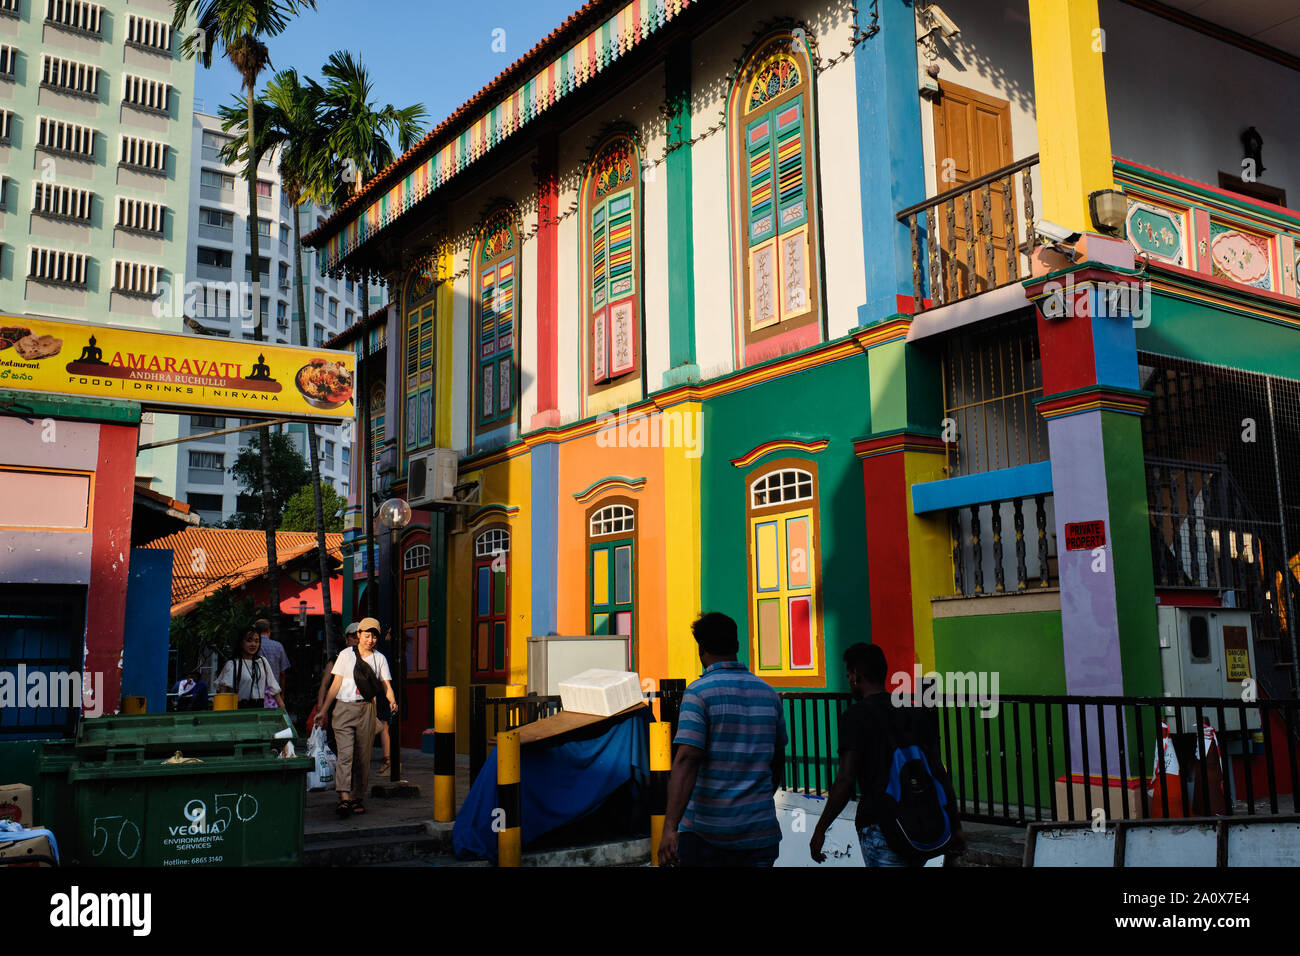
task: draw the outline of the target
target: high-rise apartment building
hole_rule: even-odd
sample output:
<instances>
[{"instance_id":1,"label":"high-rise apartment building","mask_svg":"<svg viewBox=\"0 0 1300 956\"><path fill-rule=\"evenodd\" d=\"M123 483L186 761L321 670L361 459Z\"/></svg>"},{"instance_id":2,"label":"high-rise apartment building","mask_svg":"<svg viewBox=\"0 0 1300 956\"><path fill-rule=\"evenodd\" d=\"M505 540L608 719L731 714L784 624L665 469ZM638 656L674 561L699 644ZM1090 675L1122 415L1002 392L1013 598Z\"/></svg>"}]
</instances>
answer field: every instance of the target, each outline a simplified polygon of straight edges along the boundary
<instances>
[{"instance_id":1,"label":"high-rise apartment building","mask_svg":"<svg viewBox=\"0 0 1300 956\"><path fill-rule=\"evenodd\" d=\"M196 111L192 121L187 275L192 283L185 295L186 332L236 338L253 338L251 223L257 228L264 338L269 342L300 344L293 241L293 210L281 185L276 156L259 164L255 213L251 209L242 166L228 165L221 150L230 139L217 116ZM239 486L228 470L256 432L251 430L186 442L176 446L177 496L211 524L230 517L239 509ZM324 278L317 267L315 250L303 248L302 263L309 345L321 346L333 335L357 321L364 310L360 289L350 281ZM347 496L352 452L350 436L342 426L317 426L322 479ZM182 418L183 434L196 435L253 423L244 420L195 415ZM329 214L306 202L298 209L304 236ZM284 425L304 458L308 457L306 425Z\"/></svg>"},{"instance_id":2,"label":"high-rise apartment building","mask_svg":"<svg viewBox=\"0 0 1300 956\"><path fill-rule=\"evenodd\" d=\"M4 313L88 321L180 332L182 318L164 294L185 270L189 212L191 126L195 64L179 54L181 38L171 27L172 5L166 0L0 0L0 308ZM174 448L141 452L136 474L149 480L151 489L172 495L177 479ZM178 417L146 415L140 433L141 444L177 437Z\"/></svg>"}]
</instances>

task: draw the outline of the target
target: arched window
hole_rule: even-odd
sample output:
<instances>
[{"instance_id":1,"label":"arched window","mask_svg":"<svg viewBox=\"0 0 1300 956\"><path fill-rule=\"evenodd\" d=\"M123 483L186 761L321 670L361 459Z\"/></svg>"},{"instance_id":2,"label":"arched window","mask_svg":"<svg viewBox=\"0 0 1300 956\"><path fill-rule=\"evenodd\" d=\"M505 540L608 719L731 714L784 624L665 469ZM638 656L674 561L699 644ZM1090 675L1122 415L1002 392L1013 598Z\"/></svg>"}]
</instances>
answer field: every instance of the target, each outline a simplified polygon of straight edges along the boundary
<instances>
[{"instance_id":1,"label":"arched window","mask_svg":"<svg viewBox=\"0 0 1300 956\"><path fill-rule=\"evenodd\" d=\"M405 447L408 452L431 446L433 426L434 312L434 278L431 270L425 267L418 267L407 278L405 301L405 353L403 357L405 381Z\"/></svg>"},{"instance_id":2,"label":"arched window","mask_svg":"<svg viewBox=\"0 0 1300 956\"><path fill-rule=\"evenodd\" d=\"M628 134L614 134L597 151L585 177L582 193L583 250L587 281L587 322L584 349L584 377L593 393L637 371L641 352L640 331L640 249L641 235L640 160L638 148Z\"/></svg>"},{"instance_id":3,"label":"arched window","mask_svg":"<svg viewBox=\"0 0 1300 956\"><path fill-rule=\"evenodd\" d=\"M380 381L375 384L370 393L371 443L372 463L378 464L380 453L384 444L386 435L386 390L384 382Z\"/></svg>"},{"instance_id":4,"label":"arched window","mask_svg":"<svg viewBox=\"0 0 1300 956\"><path fill-rule=\"evenodd\" d=\"M508 675L510 548L510 531L501 527L493 527L480 532L474 540L474 565L472 618L471 679L479 682L504 681Z\"/></svg>"},{"instance_id":5,"label":"arched window","mask_svg":"<svg viewBox=\"0 0 1300 956\"><path fill-rule=\"evenodd\" d=\"M517 334L518 243L514 219L509 211L502 209L489 216L481 230L473 250L475 314L473 341L476 359L474 421L476 435L507 425L514 418L516 399L516 381L515 350Z\"/></svg>"},{"instance_id":6,"label":"arched window","mask_svg":"<svg viewBox=\"0 0 1300 956\"><path fill-rule=\"evenodd\" d=\"M615 504L600 509L591 516L590 523L590 534L592 538L618 534L629 533L635 530L635 516L632 508L625 505Z\"/></svg>"},{"instance_id":7,"label":"arched window","mask_svg":"<svg viewBox=\"0 0 1300 956\"><path fill-rule=\"evenodd\" d=\"M746 365L816 343L820 338L819 273L820 242L816 220L812 71L804 40L786 31L761 42L739 73L729 100L732 188L738 364Z\"/></svg>"},{"instance_id":8,"label":"arched window","mask_svg":"<svg viewBox=\"0 0 1300 956\"><path fill-rule=\"evenodd\" d=\"M595 506L588 513L588 531L587 540L588 562L589 634L635 635L636 587L636 525L635 504L630 498ZM636 653L634 646L630 648L628 667L635 666Z\"/></svg>"},{"instance_id":9,"label":"arched window","mask_svg":"<svg viewBox=\"0 0 1300 956\"><path fill-rule=\"evenodd\" d=\"M749 642L751 668L772 684L790 686L825 686L825 661L820 602L819 532L816 467L804 462L777 461L766 464L749 476L747 509L750 599Z\"/></svg>"},{"instance_id":10,"label":"arched window","mask_svg":"<svg viewBox=\"0 0 1300 956\"><path fill-rule=\"evenodd\" d=\"M429 567L430 549L427 545L415 545L407 549L403 557L403 570L408 572Z\"/></svg>"}]
</instances>

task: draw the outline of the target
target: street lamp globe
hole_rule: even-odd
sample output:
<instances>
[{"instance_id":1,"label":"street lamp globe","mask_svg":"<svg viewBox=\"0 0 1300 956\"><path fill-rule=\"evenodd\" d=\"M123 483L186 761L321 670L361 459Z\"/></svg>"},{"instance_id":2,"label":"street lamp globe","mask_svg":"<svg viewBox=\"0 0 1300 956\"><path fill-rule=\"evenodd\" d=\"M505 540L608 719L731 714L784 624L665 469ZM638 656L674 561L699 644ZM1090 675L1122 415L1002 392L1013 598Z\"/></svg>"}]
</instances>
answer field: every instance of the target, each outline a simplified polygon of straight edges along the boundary
<instances>
[{"instance_id":1,"label":"street lamp globe","mask_svg":"<svg viewBox=\"0 0 1300 956\"><path fill-rule=\"evenodd\" d=\"M381 505L379 511L379 518L384 527L391 530L396 530L406 527L412 519L412 511L408 503L403 498L390 498Z\"/></svg>"}]
</instances>

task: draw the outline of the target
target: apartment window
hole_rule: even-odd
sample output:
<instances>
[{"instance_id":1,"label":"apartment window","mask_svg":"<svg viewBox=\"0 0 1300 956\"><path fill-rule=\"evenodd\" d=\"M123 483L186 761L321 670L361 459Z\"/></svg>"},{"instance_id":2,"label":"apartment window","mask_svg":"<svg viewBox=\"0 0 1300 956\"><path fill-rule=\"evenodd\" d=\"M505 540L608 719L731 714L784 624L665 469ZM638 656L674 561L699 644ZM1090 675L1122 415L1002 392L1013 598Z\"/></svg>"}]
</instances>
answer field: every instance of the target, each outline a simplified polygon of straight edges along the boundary
<instances>
[{"instance_id":1,"label":"apartment window","mask_svg":"<svg viewBox=\"0 0 1300 956\"><path fill-rule=\"evenodd\" d=\"M0 14L5 14L14 17L18 17L20 6L20 0L0 0Z\"/></svg>"},{"instance_id":2,"label":"apartment window","mask_svg":"<svg viewBox=\"0 0 1300 956\"><path fill-rule=\"evenodd\" d=\"M167 160L167 147L166 143L126 135L121 136L120 162L121 165L154 172L165 172Z\"/></svg>"},{"instance_id":3,"label":"apartment window","mask_svg":"<svg viewBox=\"0 0 1300 956\"><path fill-rule=\"evenodd\" d=\"M135 14L127 13L126 43L166 53L171 53L171 26L166 22L148 18Z\"/></svg>"},{"instance_id":4,"label":"apartment window","mask_svg":"<svg viewBox=\"0 0 1300 956\"><path fill-rule=\"evenodd\" d=\"M101 6L80 0L46 0L46 21L76 31L100 36L101 31L101 19L103 10Z\"/></svg>"},{"instance_id":5,"label":"apartment window","mask_svg":"<svg viewBox=\"0 0 1300 956\"><path fill-rule=\"evenodd\" d=\"M319 315L323 312L325 299L325 295L323 291L319 289L314 291L314 308L317 315Z\"/></svg>"},{"instance_id":6,"label":"apartment window","mask_svg":"<svg viewBox=\"0 0 1300 956\"><path fill-rule=\"evenodd\" d=\"M476 373L473 385L476 398L474 418L476 433L486 432L509 422L515 415L516 381L515 357L516 289L518 282L518 244L514 219L511 213L502 209L489 216L480 230L474 252L476 304L472 335L476 344Z\"/></svg>"},{"instance_id":7,"label":"apartment window","mask_svg":"<svg viewBox=\"0 0 1300 956\"><path fill-rule=\"evenodd\" d=\"M355 313L351 310L345 310L344 317L344 327L349 328L356 322Z\"/></svg>"},{"instance_id":8,"label":"apartment window","mask_svg":"<svg viewBox=\"0 0 1300 956\"><path fill-rule=\"evenodd\" d=\"M331 324L337 324L337 313L338 299L330 298L328 305L328 313Z\"/></svg>"},{"instance_id":9,"label":"apartment window","mask_svg":"<svg viewBox=\"0 0 1300 956\"><path fill-rule=\"evenodd\" d=\"M33 183L33 198L32 207L33 213L52 218L65 219L86 222L91 219L93 203L93 191L41 181Z\"/></svg>"},{"instance_id":10,"label":"apartment window","mask_svg":"<svg viewBox=\"0 0 1300 956\"><path fill-rule=\"evenodd\" d=\"M262 256L258 256L259 272L259 276L270 276L270 261L268 257ZM245 255L245 272L250 275L252 271L252 262L253 260L251 255Z\"/></svg>"},{"instance_id":11,"label":"apartment window","mask_svg":"<svg viewBox=\"0 0 1300 956\"><path fill-rule=\"evenodd\" d=\"M122 96L124 102L135 107L156 112L166 113L169 109L170 87L167 83L129 74L124 74Z\"/></svg>"},{"instance_id":12,"label":"apartment window","mask_svg":"<svg viewBox=\"0 0 1300 956\"><path fill-rule=\"evenodd\" d=\"M345 279L345 286L346 292L349 296L353 295L354 289L354 282L350 279Z\"/></svg>"},{"instance_id":13,"label":"apartment window","mask_svg":"<svg viewBox=\"0 0 1300 956\"><path fill-rule=\"evenodd\" d=\"M351 456L350 447L345 446L341 448L341 466L346 472L350 467L350 458Z\"/></svg>"},{"instance_id":14,"label":"apartment window","mask_svg":"<svg viewBox=\"0 0 1300 956\"><path fill-rule=\"evenodd\" d=\"M198 415L199 416L191 416L191 423L193 428L198 429L219 429L224 428L224 418L219 417Z\"/></svg>"},{"instance_id":15,"label":"apartment window","mask_svg":"<svg viewBox=\"0 0 1300 956\"><path fill-rule=\"evenodd\" d=\"M636 372L639 353L639 291L636 247L640 240L639 176L640 160L635 143L627 135L618 134L599 150L583 188L584 215L583 224L591 229L581 237L587 242L587 279L591 292L588 330L584 344L591 358L584 367L592 388Z\"/></svg>"},{"instance_id":16,"label":"apartment window","mask_svg":"<svg viewBox=\"0 0 1300 956\"><path fill-rule=\"evenodd\" d=\"M0 76L12 79L14 75L17 51L14 47L4 44L0 44Z\"/></svg>"},{"instance_id":17,"label":"apartment window","mask_svg":"<svg viewBox=\"0 0 1300 956\"><path fill-rule=\"evenodd\" d=\"M201 153L203 161L221 164L225 163L222 153L227 144L231 142L233 138L205 129L202 134Z\"/></svg>"},{"instance_id":18,"label":"apartment window","mask_svg":"<svg viewBox=\"0 0 1300 956\"><path fill-rule=\"evenodd\" d=\"M282 302L277 302L277 325L283 329L287 329L289 325L289 321L287 313L287 305Z\"/></svg>"},{"instance_id":19,"label":"apartment window","mask_svg":"<svg viewBox=\"0 0 1300 956\"><path fill-rule=\"evenodd\" d=\"M5 109L0 109L0 144L6 145L10 142L13 113L9 110Z\"/></svg>"},{"instance_id":20,"label":"apartment window","mask_svg":"<svg viewBox=\"0 0 1300 956\"><path fill-rule=\"evenodd\" d=\"M313 345L317 347L322 347L324 343L324 327L317 325L313 325Z\"/></svg>"},{"instance_id":21,"label":"apartment window","mask_svg":"<svg viewBox=\"0 0 1300 956\"><path fill-rule=\"evenodd\" d=\"M228 230L232 229L233 223L233 212L207 208L199 208L199 224L216 228Z\"/></svg>"},{"instance_id":22,"label":"apartment window","mask_svg":"<svg viewBox=\"0 0 1300 956\"><path fill-rule=\"evenodd\" d=\"M59 90L84 96L97 98L99 86L99 70L97 66L42 53L42 84Z\"/></svg>"},{"instance_id":23,"label":"apartment window","mask_svg":"<svg viewBox=\"0 0 1300 956\"><path fill-rule=\"evenodd\" d=\"M267 181L258 180L256 187L257 195L259 199L270 198L272 193L272 183Z\"/></svg>"},{"instance_id":24,"label":"apartment window","mask_svg":"<svg viewBox=\"0 0 1300 956\"><path fill-rule=\"evenodd\" d=\"M258 217L249 220L250 230L255 222L259 237L265 239L269 240L271 235L270 225L269 221Z\"/></svg>"},{"instance_id":25,"label":"apartment window","mask_svg":"<svg viewBox=\"0 0 1300 956\"><path fill-rule=\"evenodd\" d=\"M114 278L113 291L148 297L156 296L159 270L157 266L121 260L114 260Z\"/></svg>"},{"instance_id":26,"label":"apartment window","mask_svg":"<svg viewBox=\"0 0 1300 956\"><path fill-rule=\"evenodd\" d=\"M587 586L589 634L607 634L634 635L636 614L635 585L636 549L635 511L629 501L592 507L588 514L589 532L587 536L588 567Z\"/></svg>"},{"instance_id":27,"label":"apartment window","mask_svg":"<svg viewBox=\"0 0 1300 956\"><path fill-rule=\"evenodd\" d=\"M332 463L335 455L335 442L327 440L323 442L322 456L327 462Z\"/></svg>"},{"instance_id":28,"label":"apartment window","mask_svg":"<svg viewBox=\"0 0 1300 956\"><path fill-rule=\"evenodd\" d=\"M32 246L29 250L29 278L50 283L84 287L86 283L88 257L84 254L67 252L61 250Z\"/></svg>"},{"instance_id":29,"label":"apartment window","mask_svg":"<svg viewBox=\"0 0 1300 956\"><path fill-rule=\"evenodd\" d=\"M190 450L189 455L189 467L190 471L224 472L224 453Z\"/></svg>"},{"instance_id":30,"label":"apartment window","mask_svg":"<svg viewBox=\"0 0 1300 956\"><path fill-rule=\"evenodd\" d=\"M223 497L219 494L207 494L190 492L187 496L187 501L192 512L198 515L206 522L215 524L221 521L224 512Z\"/></svg>"},{"instance_id":31,"label":"apartment window","mask_svg":"<svg viewBox=\"0 0 1300 956\"><path fill-rule=\"evenodd\" d=\"M232 255L231 251L205 247L197 247L197 265L202 266L210 266L225 269L230 269L232 265Z\"/></svg>"},{"instance_id":32,"label":"apartment window","mask_svg":"<svg viewBox=\"0 0 1300 956\"><path fill-rule=\"evenodd\" d=\"M200 176L200 198L208 200L230 203L234 201L234 176L207 169L202 169Z\"/></svg>"},{"instance_id":33,"label":"apartment window","mask_svg":"<svg viewBox=\"0 0 1300 956\"><path fill-rule=\"evenodd\" d=\"M510 532L504 528L489 528L480 533L475 541L474 576L472 580L472 634L471 681L503 680L507 673L509 632Z\"/></svg>"},{"instance_id":34,"label":"apartment window","mask_svg":"<svg viewBox=\"0 0 1300 956\"><path fill-rule=\"evenodd\" d=\"M288 288L290 284L289 281L288 266L284 263L278 263L278 283L281 288Z\"/></svg>"},{"instance_id":35,"label":"apartment window","mask_svg":"<svg viewBox=\"0 0 1300 956\"><path fill-rule=\"evenodd\" d=\"M38 120L38 146L47 151L63 153L93 159L95 150L95 129L43 116Z\"/></svg>"},{"instance_id":36,"label":"apartment window","mask_svg":"<svg viewBox=\"0 0 1300 956\"><path fill-rule=\"evenodd\" d=\"M117 206L117 226L127 230L155 235L162 235L164 231L166 207L161 204L119 196Z\"/></svg>"}]
</instances>

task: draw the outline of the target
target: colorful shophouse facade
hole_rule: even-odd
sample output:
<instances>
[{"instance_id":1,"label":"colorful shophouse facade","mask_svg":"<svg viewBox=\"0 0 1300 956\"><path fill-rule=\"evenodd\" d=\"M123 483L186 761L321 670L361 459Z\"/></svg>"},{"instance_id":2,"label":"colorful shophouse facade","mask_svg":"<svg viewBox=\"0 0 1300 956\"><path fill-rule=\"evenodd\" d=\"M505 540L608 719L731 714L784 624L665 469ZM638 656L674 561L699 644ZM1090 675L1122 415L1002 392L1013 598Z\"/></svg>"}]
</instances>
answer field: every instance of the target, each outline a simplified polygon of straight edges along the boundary
<instances>
[{"instance_id":1,"label":"colorful shophouse facade","mask_svg":"<svg viewBox=\"0 0 1300 956\"><path fill-rule=\"evenodd\" d=\"M405 493L410 460L433 447L458 450L460 507L422 509L378 568L400 568L397 609L408 639L409 713L423 713L430 684L527 684L530 635L627 633L642 678L694 677L699 669L689 624L702 608L726 611L741 624L741 659L779 689L843 690L840 653L860 639L882 644L894 670L1000 670L1003 692L1160 694L1157 600L1259 608L1279 649L1287 642L1286 538L1289 484L1269 529L1259 489L1244 487L1231 506L1255 522L1249 542L1209 504L1236 472L1262 475L1263 464L1203 440L1228 420L1188 418L1189 391L1213 386L1249 406L1262 382L1274 412L1256 414L1261 444L1295 458L1289 411L1300 369L1295 261L1300 214L1209 184L1211 165L1242 169L1233 119L1217 101L1219 128L1183 130L1200 146L1181 152L1142 130L1146 117L1191 108L1192 93L1153 93L1144 61L1115 48L1149 42L1157 59L1202 45L1258 80L1297 86L1295 68L1125 4L1036 0L997 25L972 1L944 5L963 33L945 40L910 3L597 1L582 8L308 237L331 270L389 283L393 302L372 335L384 370L368 383L376 455L394 494ZM1140 287L1151 297L1148 326L1091 313L1048 319L1036 303L1088 281ZM1300 167L1285 155L1288 128L1269 106L1253 121L1277 150L1267 180L1300 192ZM1118 187L1128 193L1128 241L1098 234L1088 195ZM1039 250L1032 225L1042 218L1083 234L1072 259ZM1112 51L1091 50L1107 28Z\"/></svg>"}]
</instances>

